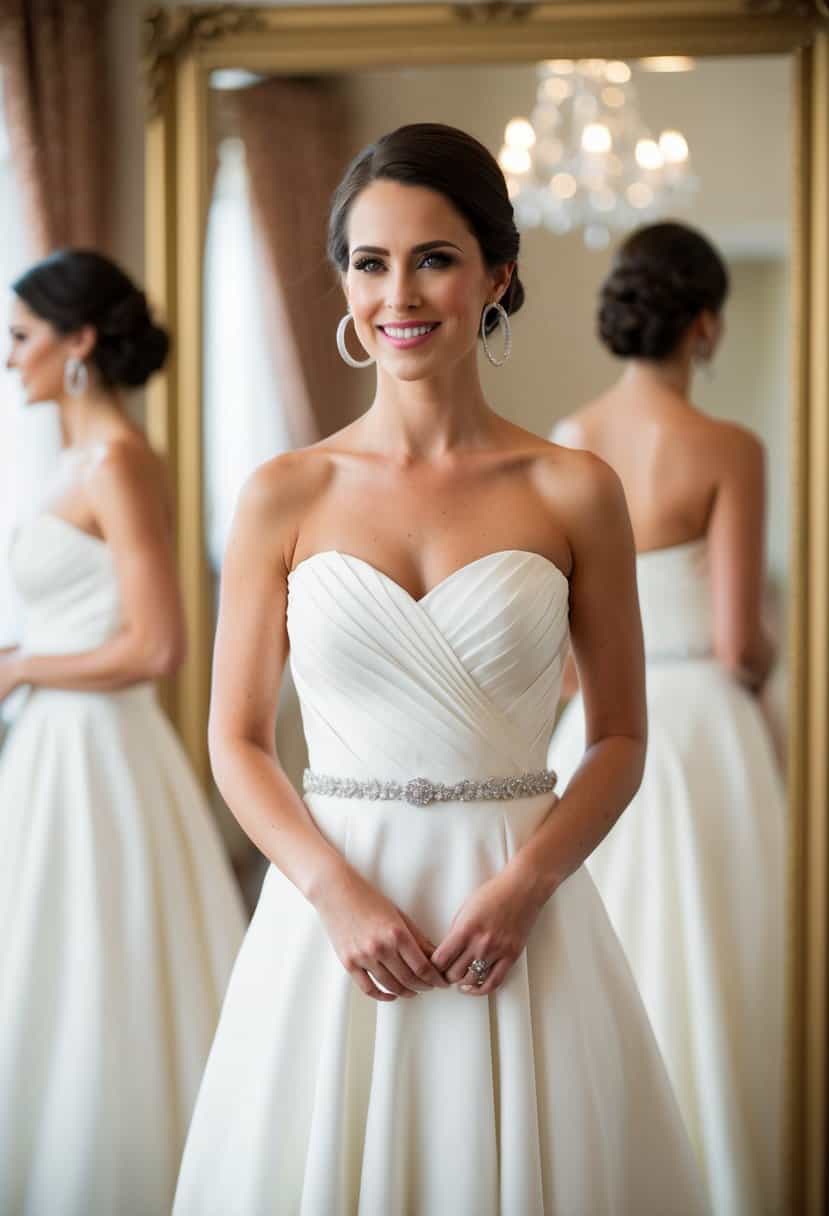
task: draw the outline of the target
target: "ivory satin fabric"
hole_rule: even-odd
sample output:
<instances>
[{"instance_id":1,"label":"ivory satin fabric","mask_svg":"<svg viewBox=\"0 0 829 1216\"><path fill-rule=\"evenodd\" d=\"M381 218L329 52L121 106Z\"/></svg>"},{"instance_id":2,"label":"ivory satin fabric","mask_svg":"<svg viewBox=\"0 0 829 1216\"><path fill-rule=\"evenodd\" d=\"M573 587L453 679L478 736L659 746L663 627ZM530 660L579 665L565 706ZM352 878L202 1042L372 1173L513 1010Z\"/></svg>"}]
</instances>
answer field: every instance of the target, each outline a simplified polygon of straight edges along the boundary
<instances>
[{"instance_id":1,"label":"ivory satin fabric","mask_svg":"<svg viewBox=\"0 0 829 1216\"><path fill-rule=\"evenodd\" d=\"M149 685L106 694L39 689L30 693L0 754L0 1211L6 1216L165 1216L169 1213L185 1134L228 976L244 930L243 910L202 795ZM55 516L40 513L18 529L11 550L12 571L25 605L23 645L35 653L70 653L97 647L118 628L120 597L108 546Z\"/></svg>"},{"instance_id":2,"label":"ivory satin fabric","mask_svg":"<svg viewBox=\"0 0 829 1216\"><path fill-rule=\"evenodd\" d=\"M587 863L633 969L704 1172L712 1209L719 1216L778 1216L783 1212L781 1192L781 1128L783 1108L785 879L786 856L784 791L758 703L712 658L711 609L705 539L639 556L638 579L646 646L650 740L641 791ZM548 758L566 782L583 754L583 713L580 698L566 708Z\"/></svg>"},{"instance_id":3,"label":"ivory satin fabric","mask_svg":"<svg viewBox=\"0 0 829 1216\"><path fill-rule=\"evenodd\" d=\"M231 980L188 1138L174 1211L177 1216L611 1216L686 1216L707 1211L687 1138L630 971L586 869L576 872L548 902L506 984L488 1000L442 989L383 1005L361 994L340 964L313 909L275 868L271 868ZM290 578L288 619L294 673L313 770L335 776L405 780L418 775L446 783L544 768L568 640L568 584L543 556L512 550L489 555L458 570L419 601L365 561L332 551L301 562ZM551 795L501 802L455 802L428 806L309 795L307 801L318 826L354 866L439 942L467 895L501 868L556 804Z\"/></svg>"}]
</instances>

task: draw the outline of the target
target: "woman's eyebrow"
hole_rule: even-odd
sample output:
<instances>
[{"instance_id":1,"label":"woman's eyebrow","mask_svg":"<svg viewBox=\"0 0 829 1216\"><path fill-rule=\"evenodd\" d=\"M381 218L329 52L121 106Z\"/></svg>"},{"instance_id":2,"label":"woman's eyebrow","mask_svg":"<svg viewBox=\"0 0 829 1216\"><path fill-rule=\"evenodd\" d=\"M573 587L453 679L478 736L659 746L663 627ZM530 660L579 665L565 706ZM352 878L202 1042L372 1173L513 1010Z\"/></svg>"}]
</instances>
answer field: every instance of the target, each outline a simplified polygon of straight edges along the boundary
<instances>
[{"instance_id":1,"label":"woman's eyebrow","mask_svg":"<svg viewBox=\"0 0 829 1216\"><path fill-rule=\"evenodd\" d=\"M411 253L422 253L436 248L448 246L462 252L461 248L452 242L447 240L436 240L418 244L412 247ZM386 256L389 256L389 250L381 247L364 245L353 248L352 254L363 253L369 253Z\"/></svg>"}]
</instances>

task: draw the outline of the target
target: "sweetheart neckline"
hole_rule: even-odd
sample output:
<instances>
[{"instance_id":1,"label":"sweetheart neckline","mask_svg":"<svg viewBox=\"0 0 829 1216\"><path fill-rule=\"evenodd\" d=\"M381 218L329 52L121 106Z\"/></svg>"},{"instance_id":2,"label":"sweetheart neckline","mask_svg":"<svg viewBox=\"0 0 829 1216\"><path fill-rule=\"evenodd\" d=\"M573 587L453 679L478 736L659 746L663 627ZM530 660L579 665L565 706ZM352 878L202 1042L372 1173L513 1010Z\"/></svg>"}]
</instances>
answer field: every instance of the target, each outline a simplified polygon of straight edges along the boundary
<instances>
[{"instance_id":1,"label":"sweetheart neckline","mask_svg":"<svg viewBox=\"0 0 829 1216\"><path fill-rule=\"evenodd\" d=\"M561 579L569 590L569 580L557 564L543 555L533 551L518 549L504 549L488 553L463 564L452 571L421 596L416 597L394 578L365 559L338 549L326 549L310 555L298 563L288 574L288 582L305 566L317 560L330 556L338 556L349 562L355 562L370 569L373 573L399 590L415 605L422 606L436 593L461 574L473 567L491 559L511 555L519 555L540 560L547 568Z\"/></svg>"}]
</instances>

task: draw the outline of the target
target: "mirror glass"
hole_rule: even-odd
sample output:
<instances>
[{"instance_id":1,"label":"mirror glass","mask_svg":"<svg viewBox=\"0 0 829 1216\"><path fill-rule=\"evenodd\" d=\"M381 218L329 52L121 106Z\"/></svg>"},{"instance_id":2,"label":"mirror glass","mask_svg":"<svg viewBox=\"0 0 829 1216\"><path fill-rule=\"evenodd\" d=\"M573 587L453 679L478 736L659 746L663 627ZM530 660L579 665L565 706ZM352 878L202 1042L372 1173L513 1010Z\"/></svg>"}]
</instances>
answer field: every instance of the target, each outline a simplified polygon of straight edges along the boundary
<instances>
[{"instance_id":1,"label":"mirror glass","mask_svg":"<svg viewBox=\"0 0 829 1216\"><path fill-rule=\"evenodd\" d=\"M346 307L325 255L325 226L330 195L352 155L385 131L412 120L444 122L465 129L499 155L509 120L536 114L540 84L554 100L571 74L525 65L373 71L315 78L264 77L233 71L214 72L211 82L209 124L211 183L205 254L205 358L206 544L217 581L235 498L247 474L265 458L333 432L370 404L375 375L346 367L337 354L334 330ZM761 699L763 716L782 772L787 709L786 602L790 517L790 385L791 65L786 57L763 56L673 64L683 71L653 71L654 65L634 61L601 87L632 87L625 105L636 106L627 156L637 159L637 141L666 132L680 132L690 152L684 189L660 201L655 190L629 194L636 165L625 166L630 226L670 216L702 230L726 258L731 280L723 338L712 364L693 380L693 401L709 414L740 423L763 439L767 455L767 577L764 610L779 656ZM622 370L595 337L598 290L624 232L610 228L600 198L590 222L526 228L522 235L521 272L527 303L514 320L512 358L502 369L480 362L487 399L504 415L542 436L550 435L557 421L608 387ZM286 676L278 727L279 756L298 789L306 760L296 697ZM262 868L213 791L218 814L254 900ZM654 183L645 148L638 157L641 181ZM664 157L683 146L669 139L661 145ZM548 142L569 137L561 130L545 132ZM769 1046L769 1056L782 1055L782 1041Z\"/></svg>"}]
</instances>

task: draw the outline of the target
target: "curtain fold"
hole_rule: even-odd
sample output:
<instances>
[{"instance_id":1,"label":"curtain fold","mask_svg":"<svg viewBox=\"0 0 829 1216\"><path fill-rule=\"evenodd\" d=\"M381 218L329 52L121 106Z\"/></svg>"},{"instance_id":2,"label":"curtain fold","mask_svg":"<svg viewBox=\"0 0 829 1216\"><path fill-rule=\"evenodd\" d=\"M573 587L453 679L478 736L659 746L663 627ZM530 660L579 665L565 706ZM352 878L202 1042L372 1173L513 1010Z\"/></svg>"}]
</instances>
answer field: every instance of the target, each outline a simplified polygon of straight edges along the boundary
<instances>
[{"instance_id":1,"label":"curtain fold","mask_svg":"<svg viewBox=\"0 0 829 1216\"><path fill-rule=\"evenodd\" d=\"M2 84L2 118L8 143L11 181L1 183L3 194L4 249L0 262L4 289L32 261L63 245L106 248L109 241L109 202L111 195L111 131L106 79L106 41L109 0L0 0L0 76ZM8 544L16 521L35 507L34 489L46 482L62 444L56 406L24 406L16 377L0 368L0 477L3 487L0 527L0 645L13 644L19 632L19 607L7 566Z\"/></svg>"},{"instance_id":2,"label":"curtain fold","mask_svg":"<svg viewBox=\"0 0 829 1216\"><path fill-rule=\"evenodd\" d=\"M10 147L35 254L39 256L64 245L106 248L109 242L109 209L110 185L107 159L112 146L111 111L107 93L106 34L110 0L0 0L0 66L2 70L5 113Z\"/></svg>"},{"instance_id":3,"label":"curtain fold","mask_svg":"<svg viewBox=\"0 0 829 1216\"><path fill-rule=\"evenodd\" d=\"M345 309L342 293L326 254L327 217L332 196L352 153L344 94L337 80L272 78L237 93L239 133L244 144L254 225L262 251L261 275L266 322L270 335L269 348L292 448L331 433L352 420L367 404L371 381L345 366L337 352L335 341L336 326Z\"/></svg>"}]
</instances>

